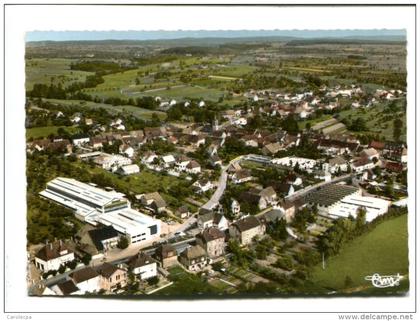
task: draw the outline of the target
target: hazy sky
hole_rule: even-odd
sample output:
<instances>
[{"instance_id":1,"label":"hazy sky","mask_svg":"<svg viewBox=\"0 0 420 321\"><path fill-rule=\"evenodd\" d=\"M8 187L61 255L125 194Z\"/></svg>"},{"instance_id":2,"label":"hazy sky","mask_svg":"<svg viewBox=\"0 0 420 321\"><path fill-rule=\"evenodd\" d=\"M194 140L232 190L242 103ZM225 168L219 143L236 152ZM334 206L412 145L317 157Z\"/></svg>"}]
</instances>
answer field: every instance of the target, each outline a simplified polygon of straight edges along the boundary
<instances>
[{"instance_id":1,"label":"hazy sky","mask_svg":"<svg viewBox=\"0 0 420 321\"><path fill-rule=\"evenodd\" d=\"M138 31L95 31L91 32L81 31L40 31L28 32L26 35L26 41L41 41L50 40L57 41L80 40L106 40L110 39L121 40L142 40L165 39L173 39L189 37L199 38L206 37L224 37L228 38L237 37L252 37L275 36L304 37L303 38L338 37L350 37L395 36L406 36L405 30L384 30L377 29L373 30L282 30L269 30L261 31L257 30L227 31Z\"/></svg>"}]
</instances>

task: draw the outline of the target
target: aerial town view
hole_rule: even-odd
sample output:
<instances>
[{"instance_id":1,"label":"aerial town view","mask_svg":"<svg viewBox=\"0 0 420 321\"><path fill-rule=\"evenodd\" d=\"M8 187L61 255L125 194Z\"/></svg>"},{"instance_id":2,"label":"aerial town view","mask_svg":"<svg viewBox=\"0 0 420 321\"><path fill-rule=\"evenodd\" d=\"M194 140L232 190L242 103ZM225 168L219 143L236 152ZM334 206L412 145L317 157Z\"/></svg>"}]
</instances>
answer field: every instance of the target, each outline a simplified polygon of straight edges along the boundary
<instances>
[{"instance_id":1,"label":"aerial town view","mask_svg":"<svg viewBox=\"0 0 420 321\"><path fill-rule=\"evenodd\" d=\"M214 37L204 31L168 37L163 30L161 38L132 40L111 39L107 40L26 41L26 106L27 248L27 284L29 296L109 296L148 299L253 298L307 296L313 297L403 295L409 291L409 275L407 217L407 77L405 32L359 33L349 35L323 36L320 32L303 36L230 32ZM393 287L383 283L392 279Z\"/></svg>"}]
</instances>

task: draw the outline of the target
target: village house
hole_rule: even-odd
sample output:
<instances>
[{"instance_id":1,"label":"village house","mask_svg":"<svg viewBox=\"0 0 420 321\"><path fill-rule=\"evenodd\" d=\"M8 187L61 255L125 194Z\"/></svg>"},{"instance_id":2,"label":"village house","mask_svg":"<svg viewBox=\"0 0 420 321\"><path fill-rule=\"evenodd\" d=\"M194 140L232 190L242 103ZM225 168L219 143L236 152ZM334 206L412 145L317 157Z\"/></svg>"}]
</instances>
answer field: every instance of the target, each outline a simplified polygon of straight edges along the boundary
<instances>
[{"instance_id":1,"label":"village house","mask_svg":"<svg viewBox=\"0 0 420 321\"><path fill-rule=\"evenodd\" d=\"M293 202L286 200L281 200L275 207L274 205L274 209L276 209L280 210L283 214L285 218L288 223L292 222L295 214L295 205Z\"/></svg>"},{"instance_id":2,"label":"village house","mask_svg":"<svg viewBox=\"0 0 420 321\"><path fill-rule=\"evenodd\" d=\"M198 194L204 193L210 190L214 187L213 183L210 180L202 178L204 179L202 179L197 180L195 183L193 183L194 190L195 188L196 193L200 193Z\"/></svg>"},{"instance_id":3,"label":"village house","mask_svg":"<svg viewBox=\"0 0 420 321\"><path fill-rule=\"evenodd\" d=\"M340 155L347 154L353 152L358 148L359 144L357 143L347 142L339 140L327 139L322 139L318 141L317 148L323 151L325 154L330 155Z\"/></svg>"},{"instance_id":4,"label":"village house","mask_svg":"<svg viewBox=\"0 0 420 321\"><path fill-rule=\"evenodd\" d=\"M145 164L152 164L158 157L154 152L148 151L142 156L142 157L141 161Z\"/></svg>"},{"instance_id":5,"label":"village house","mask_svg":"<svg viewBox=\"0 0 420 321\"><path fill-rule=\"evenodd\" d=\"M163 127L147 127L145 128L144 129L144 133L147 140L148 141L150 141L156 139L162 139L166 137L167 133L166 134L166 129Z\"/></svg>"},{"instance_id":6,"label":"village house","mask_svg":"<svg viewBox=\"0 0 420 321\"><path fill-rule=\"evenodd\" d=\"M114 265L108 263L104 263L104 264L95 269L100 276L100 288L106 291L110 292L125 287L127 284L127 271Z\"/></svg>"},{"instance_id":7,"label":"village house","mask_svg":"<svg viewBox=\"0 0 420 321\"><path fill-rule=\"evenodd\" d=\"M82 136L72 139L72 142L74 146L82 146L89 143L90 141L90 137L88 136Z\"/></svg>"},{"instance_id":8,"label":"village house","mask_svg":"<svg viewBox=\"0 0 420 321\"><path fill-rule=\"evenodd\" d=\"M199 245L195 245L186 249L180 254L179 259L180 262L188 271L195 272L202 270L208 263L208 258L205 250Z\"/></svg>"},{"instance_id":9,"label":"village house","mask_svg":"<svg viewBox=\"0 0 420 321\"><path fill-rule=\"evenodd\" d=\"M200 164L196 161L195 160L191 160L186 167L185 171L191 174L197 174L201 172L201 168Z\"/></svg>"},{"instance_id":10,"label":"village house","mask_svg":"<svg viewBox=\"0 0 420 321\"><path fill-rule=\"evenodd\" d=\"M148 208L155 212L159 213L163 212L166 208L166 202L158 192L152 192L154 193L141 194L140 199L143 205Z\"/></svg>"},{"instance_id":11,"label":"village house","mask_svg":"<svg viewBox=\"0 0 420 321\"><path fill-rule=\"evenodd\" d=\"M254 147L258 147L258 138L254 135L244 135L240 140L244 142L246 146Z\"/></svg>"},{"instance_id":12,"label":"village house","mask_svg":"<svg viewBox=\"0 0 420 321\"><path fill-rule=\"evenodd\" d=\"M265 232L265 226L254 216L248 216L244 218L234 222L232 224L229 228L229 234L231 238L236 240L242 245L246 245L251 243L254 237L262 236Z\"/></svg>"},{"instance_id":13,"label":"village house","mask_svg":"<svg viewBox=\"0 0 420 321\"><path fill-rule=\"evenodd\" d=\"M170 244L162 244L157 248L156 253L156 257L157 259L160 263L161 267L166 269L167 268L178 264L178 257L176 249Z\"/></svg>"},{"instance_id":14,"label":"village house","mask_svg":"<svg viewBox=\"0 0 420 321\"><path fill-rule=\"evenodd\" d=\"M69 262L75 260L74 252L70 251L63 241L59 240L51 243L48 243L39 250L35 255L35 265L40 271L47 272L51 270L59 270L60 265L64 265Z\"/></svg>"},{"instance_id":15,"label":"village house","mask_svg":"<svg viewBox=\"0 0 420 321\"><path fill-rule=\"evenodd\" d=\"M103 148L103 144L106 143L106 139L102 137L98 136L100 137L92 137L90 141L90 147L91 145L93 149L99 149Z\"/></svg>"},{"instance_id":16,"label":"village house","mask_svg":"<svg viewBox=\"0 0 420 321\"><path fill-rule=\"evenodd\" d=\"M95 229L90 230L81 237L81 243L88 243L90 242L84 238L88 236L98 251L99 252L105 252L117 246L119 240L119 236L118 232L114 229L112 225L108 226L105 226Z\"/></svg>"},{"instance_id":17,"label":"village house","mask_svg":"<svg viewBox=\"0 0 420 321\"><path fill-rule=\"evenodd\" d=\"M367 158L359 158L358 160L354 161L351 165L352 170L356 172L357 173L359 173L365 170L371 169L375 167L375 165L372 160L370 160Z\"/></svg>"},{"instance_id":18,"label":"village house","mask_svg":"<svg viewBox=\"0 0 420 321\"><path fill-rule=\"evenodd\" d=\"M83 294L80 290L76 285L73 280L69 279L71 280L66 280L52 285L45 288L44 293L43 291L42 295L57 295L64 296L75 295L79 295Z\"/></svg>"},{"instance_id":19,"label":"village house","mask_svg":"<svg viewBox=\"0 0 420 321\"><path fill-rule=\"evenodd\" d=\"M131 271L142 280L144 280L157 276L157 263L148 255L143 252L139 252L138 254L130 258L128 262L128 266Z\"/></svg>"},{"instance_id":20,"label":"village house","mask_svg":"<svg viewBox=\"0 0 420 321\"><path fill-rule=\"evenodd\" d=\"M244 203L256 204L260 210L262 210L277 203L277 194L273 188L273 187L269 186L269 187L262 189L257 188L253 188L248 191L241 193L239 197L240 201Z\"/></svg>"},{"instance_id":21,"label":"village house","mask_svg":"<svg viewBox=\"0 0 420 321\"><path fill-rule=\"evenodd\" d=\"M265 145L262 149L262 151L264 155L273 155L282 150L283 148L281 144L277 142L273 143L272 143Z\"/></svg>"},{"instance_id":22,"label":"village house","mask_svg":"<svg viewBox=\"0 0 420 321\"><path fill-rule=\"evenodd\" d=\"M171 154L167 154L169 155L162 156L162 161L164 168L168 168L172 167L175 163L176 161L175 157Z\"/></svg>"},{"instance_id":23,"label":"village house","mask_svg":"<svg viewBox=\"0 0 420 321\"><path fill-rule=\"evenodd\" d=\"M222 161L218 155L212 155L209 157L209 161L212 166L222 166Z\"/></svg>"},{"instance_id":24,"label":"village house","mask_svg":"<svg viewBox=\"0 0 420 321\"><path fill-rule=\"evenodd\" d=\"M177 159L175 165L176 169L181 172L182 171L186 171L187 167L187 165L192 161L188 157L184 155L180 155Z\"/></svg>"},{"instance_id":25,"label":"village house","mask_svg":"<svg viewBox=\"0 0 420 321\"><path fill-rule=\"evenodd\" d=\"M237 200L233 199L232 198L231 207L231 211L234 216L237 216L240 212L241 209L240 204Z\"/></svg>"},{"instance_id":26,"label":"village house","mask_svg":"<svg viewBox=\"0 0 420 321\"><path fill-rule=\"evenodd\" d=\"M346 172L348 168L348 166L347 162L344 158L340 156L336 156L336 157L330 159L325 163L322 165L322 169L325 171L329 171L330 173L334 174L338 172Z\"/></svg>"},{"instance_id":27,"label":"village house","mask_svg":"<svg viewBox=\"0 0 420 321\"><path fill-rule=\"evenodd\" d=\"M134 156L134 152L135 154L134 148L127 144L123 144L119 146L119 152L124 155L130 158L132 158Z\"/></svg>"},{"instance_id":28,"label":"village house","mask_svg":"<svg viewBox=\"0 0 420 321\"><path fill-rule=\"evenodd\" d=\"M205 229L213 226L218 228L221 230L225 230L228 228L229 224L228 220L225 217L225 216L220 213L215 213L214 211L210 210L205 210L201 209L199 215L197 219L197 226L202 229Z\"/></svg>"},{"instance_id":29,"label":"village house","mask_svg":"<svg viewBox=\"0 0 420 321\"><path fill-rule=\"evenodd\" d=\"M253 178L251 174L250 170L246 169L239 169L231 176L233 184L241 184L252 180Z\"/></svg>"},{"instance_id":30,"label":"village house","mask_svg":"<svg viewBox=\"0 0 420 321\"><path fill-rule=\"evenodd\" d=\"M92 293L98 292L101 289L100 284L100 275L91 267L86 267L82 269L72 272L69 276L80 290L81 294Z\"/></svg>"},{"instance_id":31,"label":"village house","mask_svg":"<svg viewBox=\"0 0 420 321\"><path fill-rule=\"evenodd\" d=\"M93 158L93 163L97 165L106 170L116 171L119 167L132 164L132 160L128 158L118 154L110 154L102 153L98 156Z\"/></svg>"},{"instance_id":32,"label":"village house","mask_svg":"<svg viewBox=\"0 0 420 321\"><path fill-rule=\"evenodd\" d=\"M183 219L188 218L191 214L191 213L187 205L184 205L180 207L175 211L175 215L180 218Z\"/></svg>"},{"instance_id":33,"label":"village house","mask_svg":"<svg viewBox=\"0 0 420 321\"><path fill-rule=\"evenodd\" d=\"M197 244L201 246L206 251L209 258L216 258L224 255L225 251L225 235L222 231L215 227L210 227L205 229L202 233L196 236L196 240Z\"/></svg>"},{"instance_id":34,"label":"village house","mask_svg":"<svg viewBox=\"0 0 420 321\"><path fill-rule=\"evenodd\" d=\"M116 173L121 175L124 176L135 174L140 172L140 169L138 165L136 164L132 164L128 165L124 165L120 167L116 170Z\"/></svg>"},{"instance_id":35,"label":"village house","mask_svg":"<svg viewBox=\"0 0 420 321\"><path fill-rule=\"evenodd\" d=\"M373 160L374 158L379 159L379 153L376 149L372 148L367 148L369 149L364 149L361 153L361 157L366 158L370 160Z\"/></svg>"},{"instance_id":36,"label":"village house","mask_svg":"<svg viewBox=\"0 0 420 321\"><path fill-rule=\"evenodd\" d=\"M227 171L230 177L232 177L233 174L239 170L243 169L242 168L239 163L233 162L235 163L231 163L228 167Z\"/></svg>"}]
</instances>

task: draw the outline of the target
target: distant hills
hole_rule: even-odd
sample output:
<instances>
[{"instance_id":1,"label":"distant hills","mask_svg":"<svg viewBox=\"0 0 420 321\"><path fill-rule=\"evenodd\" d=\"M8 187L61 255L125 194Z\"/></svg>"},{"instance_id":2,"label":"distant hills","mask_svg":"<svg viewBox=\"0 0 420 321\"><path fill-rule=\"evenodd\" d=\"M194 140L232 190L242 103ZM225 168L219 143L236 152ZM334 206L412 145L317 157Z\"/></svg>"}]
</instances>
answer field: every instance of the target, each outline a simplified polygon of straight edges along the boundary
<instances>
[{"instance_id":1,"label":"distant hills","mask_svg":"<svg viewBox=\"0 0 420 321\"><path fill-rule=\"evenodd\" d=\"M93 31L89 32L77 31L50 31L46 32L40 31L28 32L26 35L26 40L29 45L37 44L48 45L57 42L64 44L81 43L85 44L98 45L116 44L125 45L156 45L163 44L167 45L188 46L194 45L199 46L207 45L208 46L230 43L237 43L252 42L256 43L267 42L314 41L326 40L331 41L387 41L405 41L406 37L406 31L401 29L372 29L370 30L189 30L167 31Z\"/></svg>"},{"instance_id":2,"label":"distant hills","mask_svg":"<svg viewBox=\"0 0 420 321\"><path fill-rule=\"evenodd\" d=\"M82 40L60 41L30 41L26 43L28 47L34 46L67 45L124 45L128 46L145 45L183 46L215 46L233 43L254 43L277 42L286 42L290 45L299 45L321 43L364 43L373 42L378 43L405 42L407 38L403 35L374 35L372 36L358 36L336 37L302 38L304 37L275 36L257 37L205 37L201 38L195 37L188 37L173 39L134 40L118 40L114 39L104 40Z\"/></svg>"}]
</instances>

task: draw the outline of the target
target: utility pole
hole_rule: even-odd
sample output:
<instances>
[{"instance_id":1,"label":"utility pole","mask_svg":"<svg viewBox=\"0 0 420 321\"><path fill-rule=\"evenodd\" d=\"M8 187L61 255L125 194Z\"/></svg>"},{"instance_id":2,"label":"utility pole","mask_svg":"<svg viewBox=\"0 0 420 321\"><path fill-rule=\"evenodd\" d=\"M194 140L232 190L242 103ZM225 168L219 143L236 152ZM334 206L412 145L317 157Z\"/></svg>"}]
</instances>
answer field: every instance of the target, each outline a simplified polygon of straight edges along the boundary
<instances>
[{"instance_id":1,"label":"utility pole","mask_svg":"<svg viewBox=\"0 0 420 321\"><path fill-rule=\"evenodd\" d=\"M325 260L324 251L322 254L322 267L324 271L325 269Z\"/></svg>"}]
</instances>

